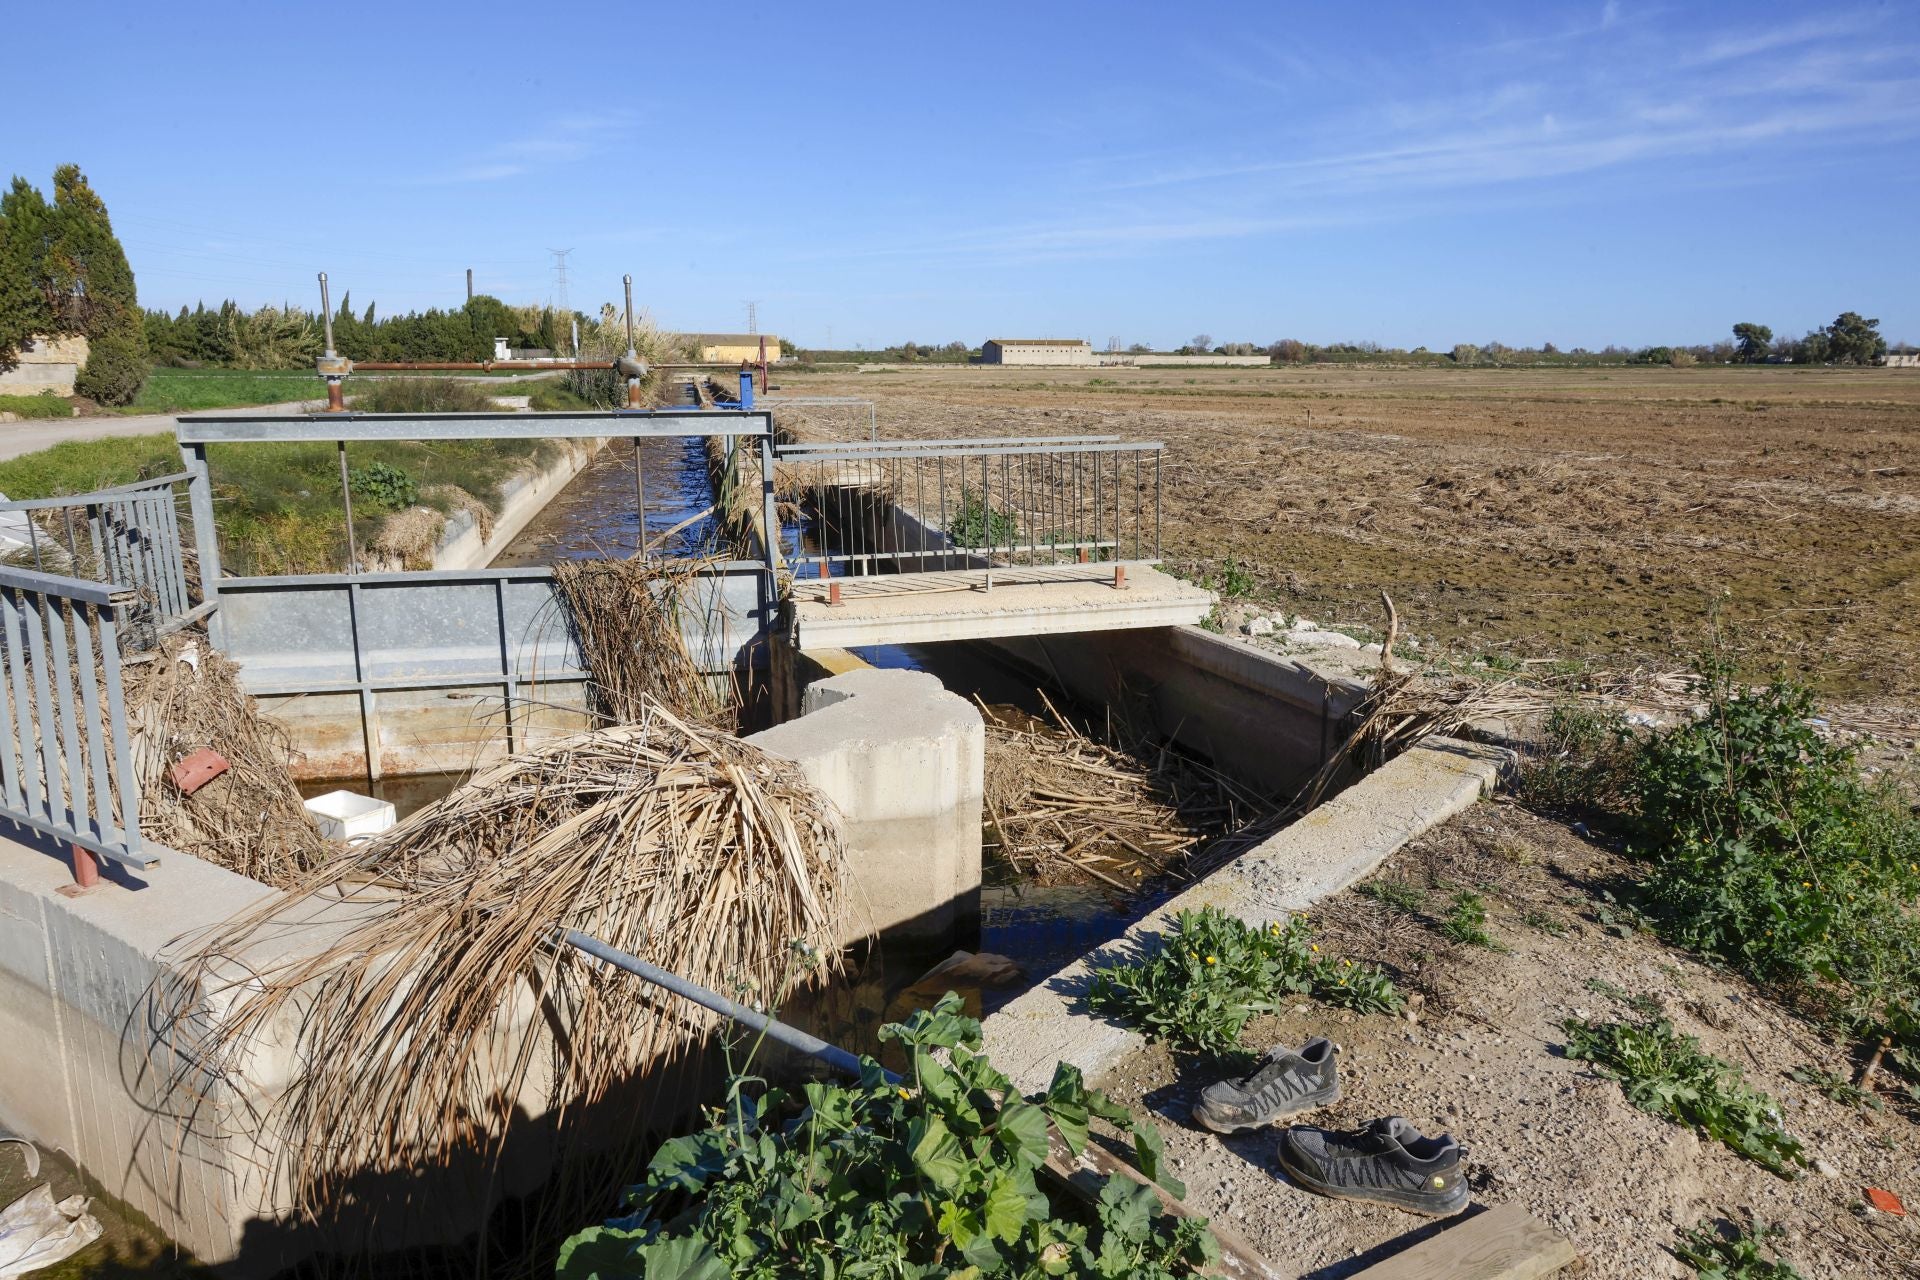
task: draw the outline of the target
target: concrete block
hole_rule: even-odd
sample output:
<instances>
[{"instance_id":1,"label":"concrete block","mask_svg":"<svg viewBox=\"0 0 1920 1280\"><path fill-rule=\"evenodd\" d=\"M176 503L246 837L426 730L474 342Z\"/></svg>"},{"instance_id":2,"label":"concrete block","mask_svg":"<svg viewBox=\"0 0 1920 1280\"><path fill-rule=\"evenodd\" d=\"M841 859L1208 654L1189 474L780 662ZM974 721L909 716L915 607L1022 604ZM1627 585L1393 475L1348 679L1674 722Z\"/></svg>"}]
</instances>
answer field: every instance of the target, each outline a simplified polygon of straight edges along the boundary
<instances>
[{"instance_id":1,"label":"concrete block","mask_svg":"<svg viewBox=\"0 0 1920 1280\"><path fill-rule=\"evenodd\" d=\"M945 938L977 908L981 871L981 822L984 782L984 725L976 708L921 672L863 669L813 682L801 698L801 716L746 740L795 762L841 808L852 862L852 902L848 941L873 935L928 939Z\"/></svg>"}]
</instances>

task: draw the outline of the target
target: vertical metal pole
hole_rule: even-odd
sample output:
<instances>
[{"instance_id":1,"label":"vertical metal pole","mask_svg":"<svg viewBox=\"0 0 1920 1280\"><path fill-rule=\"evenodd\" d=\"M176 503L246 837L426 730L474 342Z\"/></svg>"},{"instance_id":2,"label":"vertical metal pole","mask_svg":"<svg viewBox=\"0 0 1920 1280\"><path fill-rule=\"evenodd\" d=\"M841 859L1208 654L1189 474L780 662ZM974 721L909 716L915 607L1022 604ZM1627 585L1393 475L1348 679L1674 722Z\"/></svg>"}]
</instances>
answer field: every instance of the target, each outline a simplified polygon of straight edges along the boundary
<instances>
[{"instance_id":1,"label":"vertical metal pole","mask_svg":"<svg viewBox=\"0 0 1920 1280\"><path fill-rule=\"evenodd\" d=\"M469 308L472 303L474 295L473 280L473 269L470 267L466 269L466 301Z\"/></svg>"},{"instance_id":2,"label":"vertical metal pole","mask_svg":"<svg viewBox=\"0 0 1920 1280\"><path fill-rule=\"evenodd\" d=\"M635 347L631 282L631 274L623 275L625 300L626 360L631 364L637 361L637 352ZM630 376L627 381L627 408L638 410L641 406L641 386L639 377Z\"/></svg>"},{"instance_id":3,"label":"vertical metal pole","mask_svg":"<svg viewBox=\"0 0 1920 1280\"><path fill-rule=\"evenodd\" d=\"M189 509L193 525L202 601L208 603L218 602L221 571L218 538L215 522L205 444L182 445L182 453L189 479ZM210 635L214 642L224 648L224 622L217 607L209 619Z\"/></svg>"},{"instance_id":4,"label":"vertical metal pole","mask_svg":"<svg viewBox=\"0 0 1920 1280\"><path fill-rule=\"evenodd\" d=\"M762 505L764 528L764 547L767 575L767 585L770 599L777 585L776 575L779 563L780 531L777 518L777 507L775 493L775 463L774 448L769 421L768 430L757 438L761 467Z\"/></svg>"},{"instance_id":5,"label":"vertical metal pole","mask_svg":"<svg viewBox=\"0 0 1920 1280\"><path fill-rule=\"evenodd\" d=\"M139 852L141 845L139 825L140 806L138 777L134 771L131 744L126 721L123 684L121 678L115 609L110 605L99 609L102 663L107 699L107 720L111 728L121 810L117 816L122 831L121 842L129 852Z\"/></svg>"},{"instance_id":6,"label":"vertical metal pole","mask_svg":"<svg viewBox=\"0 0 1920 1280\"><path fill-rule=\"evenodd\" d=\"M342 485L343 505L347 542L348 573L358 575L359 569L351 503L350 482L346 440L336 441L337 446L340 476Z\"/></svg>"},{"instance_id":7,"label":"vertical metal pole","mask_svg":"<svg viewBox=\"0 0 1920 1280\"><path fill-rule=\"evenodd\" d=\"M638 526L636 553L642 560L646 560L648 542L646 521L647 507L644 484L644 470L640 436L632 439L633 451L634 479Z\"/></svg>"},{"instance_id":8,"label":"vertical metal pole","mask_svg":"<svg viewBox=\"0 0 1920 1280\"><path fill-rule=\"evenodd\" d=\"M327 273L321 272L318 276L321 294L325 344L325 352L322 358L323 376L327 385L328 412L344 412L343 385L335 345Z\"/></svg>"}]
</instances>

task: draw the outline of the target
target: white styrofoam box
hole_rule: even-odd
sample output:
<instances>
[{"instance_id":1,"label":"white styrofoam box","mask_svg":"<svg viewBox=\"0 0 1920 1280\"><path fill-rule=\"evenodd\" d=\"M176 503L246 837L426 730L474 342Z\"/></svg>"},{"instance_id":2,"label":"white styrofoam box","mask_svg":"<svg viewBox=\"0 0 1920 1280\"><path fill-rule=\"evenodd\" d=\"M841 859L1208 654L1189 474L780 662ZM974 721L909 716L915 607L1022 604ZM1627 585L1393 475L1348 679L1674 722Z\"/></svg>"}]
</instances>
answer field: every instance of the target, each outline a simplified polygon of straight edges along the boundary
<instances>
[{"instance_id":1,"label":"white styrofoam box","mask_svg":"<svg viewBox=\"0 0 1920 1280\"><path fill-rule=\"evenodd\" d=\"M305 808L312 814L326 838L352 843L372 837L392 827L396 821L396 812L392 803L344 790L337 790L305 801Z\"/></svg>"}]
</instances>

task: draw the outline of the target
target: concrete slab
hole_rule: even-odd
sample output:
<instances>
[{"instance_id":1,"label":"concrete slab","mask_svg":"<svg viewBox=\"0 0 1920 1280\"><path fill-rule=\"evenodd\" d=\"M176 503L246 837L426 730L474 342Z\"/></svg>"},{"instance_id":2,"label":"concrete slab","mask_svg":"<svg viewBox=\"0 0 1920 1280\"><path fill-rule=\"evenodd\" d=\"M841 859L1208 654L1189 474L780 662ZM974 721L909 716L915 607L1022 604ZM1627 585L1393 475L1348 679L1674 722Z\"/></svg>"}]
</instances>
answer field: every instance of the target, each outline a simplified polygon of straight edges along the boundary
<instances>
[{"instance_id":1,"label":"concrete slab","mask_svg":"<svg viewBox=\"0 0 1920 1280\"><path fill-rule=\"evenodd\" d=\"M1257 924L1282 920L1362 878L1405 843L1460 812L1491 791L1509 754L1495 748L1439 737L1413 748L1139 921L1101 954L1122 955L1148 948L1181 911L1213 905ZM1136 1032L1086 1013L1081 1001L1096 959L1088 956L1041 982L984 1021L986 1049L1022 1092L1044 1089L1058 1061L1072 1062L1093 1081L1145 1043Z\"/></svg>"},{"instance_id":2,"label":"concrete slab","mask_svg":"<svg viewBox=\"0 0 1920 1280\"><path fill-rule=\"evenodd\" d=\"M828 603L828 583L802 581L794 583L791 620L792 642L799 649L851 648L885 644L991 639L1014 636L1176 626L1197 623L1213 609L1212 594L1146 565L1126 565L1125 587L1114 586L1114 566L1082 565L1055 568L977 569L838 580L843 604Z\"/></svg>"}]
</instances>

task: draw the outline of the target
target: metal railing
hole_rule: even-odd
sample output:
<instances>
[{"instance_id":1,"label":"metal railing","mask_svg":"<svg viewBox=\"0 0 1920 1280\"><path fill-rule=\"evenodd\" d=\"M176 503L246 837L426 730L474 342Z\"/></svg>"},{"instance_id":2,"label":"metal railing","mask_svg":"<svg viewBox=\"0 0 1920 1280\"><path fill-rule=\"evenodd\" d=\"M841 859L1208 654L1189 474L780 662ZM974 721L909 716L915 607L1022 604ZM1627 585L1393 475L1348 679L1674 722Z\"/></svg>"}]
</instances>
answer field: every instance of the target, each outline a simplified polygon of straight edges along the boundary
<instances>
[{"instance_id":1,"label":"metal railing","mask_svg":"<svg viewBox=\"0 0 1920 1280\"><path fill-rule=\"evenodd\" d=\"M848 576L1085 563L1154 563L1161 557L1161 443L1125 442L1110 436L806 444L782 446L776 450L776 484L782 497L798 506L805 523L788 558L797 576Z\"/></svg>"},{"instance_id":2,"label":"metal railing","mask_svg":"<svg viewBox=\"0 0 1920 1280\"><path fill-rule=\"evenodd\" d=\"M18 569L0 568L0 743L0 816L126 865L145 869L158 860L143 849L139 829L139 793L125 711L119 652L121 624L134 593L127 588Z\"/></svg>"},{"instance_id":3,"label":"metal railing","mask_svg":"<svg viewBox=\"0 0 1920 1280\"><path fill-rule=\"evenodd\" d=\"M183 472L85 494L0 502L0 539L11 545L8 560L30 563L35 571L109 585L131 593L122 623L145 640L175 628L201 611L194 604L186 565L176 486L190 482L190 474Z\"/></svg>"}]
</instances>

